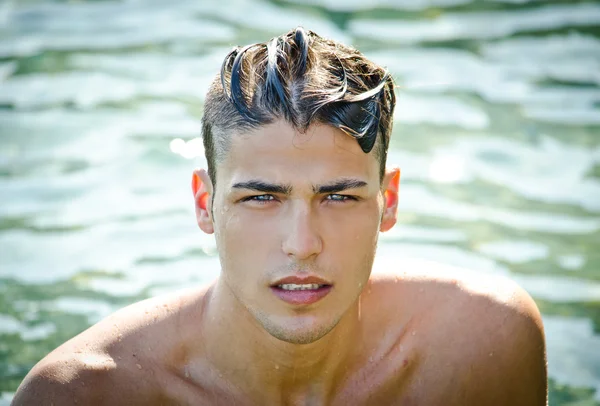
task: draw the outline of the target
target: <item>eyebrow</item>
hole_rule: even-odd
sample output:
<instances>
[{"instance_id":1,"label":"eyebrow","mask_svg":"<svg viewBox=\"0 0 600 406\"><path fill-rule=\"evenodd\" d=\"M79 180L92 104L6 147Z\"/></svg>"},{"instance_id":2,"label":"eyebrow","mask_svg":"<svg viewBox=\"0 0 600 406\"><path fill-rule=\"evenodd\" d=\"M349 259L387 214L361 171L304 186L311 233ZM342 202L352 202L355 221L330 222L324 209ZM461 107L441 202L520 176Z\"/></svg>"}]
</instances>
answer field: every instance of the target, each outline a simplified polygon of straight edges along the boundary
<instances>
[{"instance_id":1,"label":"eyebrow","mask_svg":"<svg viewBox=\"0 0 600 406\"><path fill-rule=\"evenodd\" d=\"M350 189L362 188L368 185L365 181L362 181L357 179L345 178L346 179L341 179L332 183L317 186L313 186L313 192L320 194L335 193Z\"/></svg>"},{"instance_id":2,"label":"eyebrow","mask_svg":"<svg viewBox=\"0 0 600 406\"><path fill-rule=\"evenodd\" d=\"M264 193L275 193L279 194L290 195L293 189L291 185L287 184L276 184L258 180L248 180L250 181L239 182L232 185L232 188L237 189L246 189ZM345 178L327 184L319 185L313 185L312 191L316 194L336 193L349 189L361 188L369 185L365 181L349 178Z\"/></svg>"},{"instance_id":3,"label":"eyebrow","mask_svg":"<svg viewBox=\"0 0 600 406\"><path fill-rule=\"evenodd\" d=\"M232 188L237 189L246 189L266 193L272 193L283 194L287 195L291 194L292 186L290 185L274 184L258 180L250 180L243 182L239 182L232 185Z\"/></svg>"}]
</instances>

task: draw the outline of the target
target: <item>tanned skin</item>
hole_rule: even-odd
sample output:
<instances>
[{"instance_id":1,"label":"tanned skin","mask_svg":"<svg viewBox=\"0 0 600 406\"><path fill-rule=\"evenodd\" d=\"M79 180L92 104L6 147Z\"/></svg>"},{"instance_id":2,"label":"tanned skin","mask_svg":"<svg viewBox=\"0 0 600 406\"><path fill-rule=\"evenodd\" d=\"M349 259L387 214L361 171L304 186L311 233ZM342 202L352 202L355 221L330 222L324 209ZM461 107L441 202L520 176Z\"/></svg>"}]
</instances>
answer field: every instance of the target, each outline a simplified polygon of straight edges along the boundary
<instances>
[{"instance_id":1,"label":"tanned skin","mask_svg":"<svg viewBox=\"0 0 600 406\"><path fill-rule=\"evenodd\" d=\"M31 370L16 393L12 405L461 405L545 406L547 386L544 334L540 315L530 296L510 281L496 280L443 265L416 261L372 272L378 235L396 224L400 171L393 168L380 180L378 162L372 153L364 154L354 139L328 125L314 125L302 134L284 122L276 122L234 137L225 159L218 164L215 188L204 169L193 172L193 188L197 221L203 232L215 234L222 267L220 277L209 285L142 301L120 310L54 350ZM271 284L284 277L314 275L332 283L329 295L310 305L291 305L273 294Z\"/></svg>"}]
</instances>

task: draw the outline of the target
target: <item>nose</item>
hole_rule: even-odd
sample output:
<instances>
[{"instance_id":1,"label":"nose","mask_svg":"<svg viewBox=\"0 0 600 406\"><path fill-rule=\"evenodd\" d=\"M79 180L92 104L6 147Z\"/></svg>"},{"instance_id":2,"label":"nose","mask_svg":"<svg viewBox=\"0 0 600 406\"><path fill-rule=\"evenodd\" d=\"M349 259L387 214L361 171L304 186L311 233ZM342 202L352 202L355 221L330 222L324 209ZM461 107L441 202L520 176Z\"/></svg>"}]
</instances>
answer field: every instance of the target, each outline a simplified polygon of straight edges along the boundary
<instances>
[{"instance_id":1,"label":"nose","mask_svg":"<svg viewBox=\"0 0 600 406\"><path fill-rule=\"evenodd\" d=\"M288 256L296 260L303 260L319 254L322 249L322 240L318 230L318 220L311 211L310 207L302 206L298 204L290 210L287 217L287 221L284 221L284 236L282 246L283 252Z\"/></svg>"}]
</instances>

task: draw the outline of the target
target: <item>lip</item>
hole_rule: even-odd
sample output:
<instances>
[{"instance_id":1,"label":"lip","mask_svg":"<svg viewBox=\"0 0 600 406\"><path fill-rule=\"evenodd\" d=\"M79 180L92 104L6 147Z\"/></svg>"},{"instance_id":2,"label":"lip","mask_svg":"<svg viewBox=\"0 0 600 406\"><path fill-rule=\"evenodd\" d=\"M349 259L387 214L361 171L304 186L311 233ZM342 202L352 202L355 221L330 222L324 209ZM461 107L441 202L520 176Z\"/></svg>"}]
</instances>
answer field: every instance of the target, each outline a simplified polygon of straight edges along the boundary
<instances>
[{"instance_id":1,"label":"lip","mask_svg":"<svg viewBox=\"0 0 600 406\"><path fill-rule=\"evenodd\" d=\"M320 300L330 293L333 287L332 283L315 275L292 275L278 280L270 286L271 291L280 299L292 305L308 305L316 302ZM277 287L283 284L313 284L326 285L317 289L301 290L285 290Z\"/></svg>"},{"instance_id":2,"label":"lip","mask_svg":"<svg viewBox=\"0 0 600 406\"><path fill-rule=\"evenodd\" d=\"M332 289L331 284L317 289L303 290L285 290L273 285L270 289L278 298L292 305L309 305L318 301L325 297Z\"/></svg>"}]
</instances>

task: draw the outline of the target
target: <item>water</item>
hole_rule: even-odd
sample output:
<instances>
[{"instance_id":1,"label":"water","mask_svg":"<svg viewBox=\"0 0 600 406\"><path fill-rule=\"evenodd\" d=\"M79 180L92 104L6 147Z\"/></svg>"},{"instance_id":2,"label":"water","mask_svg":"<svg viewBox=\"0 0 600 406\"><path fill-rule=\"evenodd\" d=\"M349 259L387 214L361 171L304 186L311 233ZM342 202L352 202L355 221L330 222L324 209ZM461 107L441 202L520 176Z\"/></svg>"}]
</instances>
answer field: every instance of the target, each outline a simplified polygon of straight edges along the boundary
<instances>
[{"instance_id":1,"label":"water","mask_svg":"<svg viewBox=\"0 0 600 406\"><path fill-rule=\"evenodd\" d=\"M0 404L6 403L30 367L55 347L119 307L154 294L207 281L219 272L213 240L196 228L189 185L191 169L203 164L199 122L206 87L230 46L265 40L299 25L357 46L373 59L389 67L397 78L399 101L389 160L403 167L399 225L383 236L376 266L419 266L420 257L511 277L532 293L542 312L547 332L551 405L600 405L600 124L600 3L583 1L477 0L275 1L270 2L222 0L219 7L198 1L6 1L0 5L0 388Z\"/></svg>"}]
</instances>

